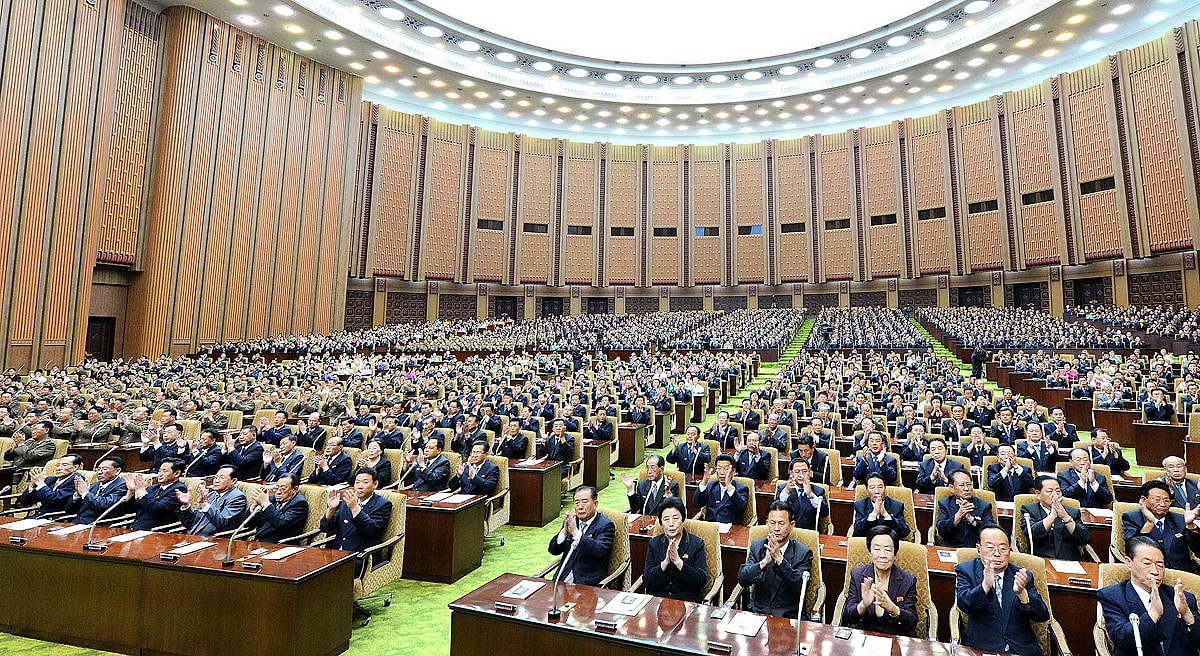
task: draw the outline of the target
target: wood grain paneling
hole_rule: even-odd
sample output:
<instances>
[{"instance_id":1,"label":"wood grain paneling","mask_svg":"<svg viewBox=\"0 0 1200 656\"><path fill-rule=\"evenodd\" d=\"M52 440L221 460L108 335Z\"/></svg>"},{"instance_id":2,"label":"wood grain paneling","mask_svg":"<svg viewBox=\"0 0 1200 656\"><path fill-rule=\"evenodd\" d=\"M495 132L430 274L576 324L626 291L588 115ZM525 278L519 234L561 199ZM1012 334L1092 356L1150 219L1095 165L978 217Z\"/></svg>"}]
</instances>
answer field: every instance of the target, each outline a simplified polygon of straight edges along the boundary
<instances>
[{"instance_id":1,"label":"wood grain paneling","mask_svg":"<svg viewBox=\"0 0 1200 656\"><path fill-rule=\"evenodd\" d=\"M1159 252L1187 248L1193 243L1187 215L1187 196L1182 159L1187 150L1179 120L1174 111L1174 104L1179 92L1172 82L1167 62L1162 61L1129 73L1133 126L1137 139L1138 151L1136 156L1140 164L1142 198L1151 252Z\"/></svg>"},{"instance_id":2,"label":"wood grain paneling","mask_svg":"<svg viewBox=\"0 0 1200 656\"><path fill-rule=\"evenodd\" d=\"M720 282L723 263L722 236L699 236L699 231L704 228L724 229L722 210L724 203L723 183L724 177L719 148L712 146L692 148L692 213L696 234L693 241L692 263L695 284L714 284Z\"/></svg>"},{"instance_id":3,"label":"wood grain paneling","mask_svg":"<svg viewBox=\"0 0 1200 656\"><path fill-rule=\"evenodd\" d=\"M678 285L683 278L682 262L683 258L682 193L682 149L674 147L656 147L650 149L651 158L650 171L650 223L652 228L675 229L675 237L650 235L651 283Z\"/></svg>"},{"instance_id":4,"label":"wood grain paneling","mask_svg":"<svg viewBox=\"0 0 1200 656\"><path fill-rule=\"evenodd\" d=\"M572 235L569 228L564 227L565 237L563 270L566 284L592 284L598 281L596 274L596 258L594 246L599 237L598 214L598 163L599 151L591 144L579 144L579 146L591 146L586 153L570 153L565 163L566 171L566 205L564 213L566 226L589 226L593 233L589 235Z\"/></svg>"}]
</instances>

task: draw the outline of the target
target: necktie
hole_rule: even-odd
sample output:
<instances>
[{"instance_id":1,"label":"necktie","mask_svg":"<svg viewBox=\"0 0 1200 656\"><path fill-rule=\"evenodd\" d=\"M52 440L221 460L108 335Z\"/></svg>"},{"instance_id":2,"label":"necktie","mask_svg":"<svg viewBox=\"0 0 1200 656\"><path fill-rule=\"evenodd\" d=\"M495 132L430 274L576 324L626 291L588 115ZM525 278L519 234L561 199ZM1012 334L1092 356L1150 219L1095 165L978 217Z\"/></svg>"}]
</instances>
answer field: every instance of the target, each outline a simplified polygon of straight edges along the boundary
<instances>
[{"instance_id":1,"label":"necktie","mask_svg":"<svg viewBox=\"0 0 1200 656\"><path fill-rule=\"evenodd\" d=\"M1003 574L997 573L995 576L995 586L994 584L998 605L1003 606L1003 583L1004 579Z\"/></svg>"},{"instance_id":2,"label":"necktie","mask_svg":"<svg viewBox=\"0 0 1200 656\"><path fill-rule=\"evenodd\" d=\"M1156 529L1161 537L1164 533L1164 524L1163 520L1157 520L1155 524Z\"/></svg>"},{"instance_id":3,"label":"necktie","mask_svg":"<svg viewBox=\"0 0 1200 656\"><path fill-rule=\"evenodd\" d=\"M1185 488L1183 483L1177 483L1176 486L1179 504L1182 505L1186 504L1187 498Z\"/></svg>"}]
</instances>

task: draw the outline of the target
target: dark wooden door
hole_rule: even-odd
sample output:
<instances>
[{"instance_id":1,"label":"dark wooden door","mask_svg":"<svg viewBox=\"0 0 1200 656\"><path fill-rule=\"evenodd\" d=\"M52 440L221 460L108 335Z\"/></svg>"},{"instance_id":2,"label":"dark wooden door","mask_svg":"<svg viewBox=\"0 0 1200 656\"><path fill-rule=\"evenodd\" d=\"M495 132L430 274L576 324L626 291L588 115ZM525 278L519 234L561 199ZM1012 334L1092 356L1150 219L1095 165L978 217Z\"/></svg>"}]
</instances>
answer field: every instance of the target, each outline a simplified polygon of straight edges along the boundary
<instances>
[{"instance_id":1,"label":"dark wooden door","mask_svg":"<svg viewBox=\"0 0 1200 656\"><path fill-rule=\"evenodd\" d=\"M86 349L88 357L93 357L101 361L111 361L113 357L116 323L116 317L89 317L86 336Z\"/></svg>"}]
</instances>

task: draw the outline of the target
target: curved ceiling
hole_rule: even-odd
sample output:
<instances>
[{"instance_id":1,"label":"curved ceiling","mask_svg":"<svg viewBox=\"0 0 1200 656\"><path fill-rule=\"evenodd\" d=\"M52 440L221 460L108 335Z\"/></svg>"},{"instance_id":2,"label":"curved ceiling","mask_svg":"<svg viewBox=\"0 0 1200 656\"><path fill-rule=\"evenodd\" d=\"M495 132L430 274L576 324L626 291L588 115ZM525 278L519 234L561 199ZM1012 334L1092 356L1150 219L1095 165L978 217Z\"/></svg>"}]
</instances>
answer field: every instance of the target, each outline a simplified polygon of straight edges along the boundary
<instances>
[{"instance_id":1,"label":"curved ceiling","mask_svg":"<svg viewBox=\"0 0 1200 656\"><path fill-rule=\"evenodd\" d=\"M933 2L848 0L827 3L746 1L728 6L658 2L558 3L530 0L486 4L476 0L189 0L189 4L271 41L364 78L364 97L395 109L498 131L576 140L650 144L711 143L790 137L884 123L982 100L997 93L1032 86L1053 75L1089 66L1109 53L1150 41L1189 19L1200 18L1200 0L966 0ZM506 21L524 20L520 27L495 21L502 10ZM677 15L672 20L654 12L669 10Z\"/></svg>"},{"instance_id":2,"label":"curved ceiling","mask_svg":"<svg viewBox=\"0 0 1200 656\"><path fill-rule=\"evenodd\" d=\"M649 64L694 65L773 57L811 49L876 30L936 3L925 0L844 0L840 2L803 2L772 0L742 0L736 4L736 11L686 0L609 0L603 4L579 5L569 11L563 11L564 3L558 0L522 0L519 11L513 11L513 3L490 0L426 0L423 4L466 25L549 51L612 62L636 62Z\"/></svg>"}]
</instances>

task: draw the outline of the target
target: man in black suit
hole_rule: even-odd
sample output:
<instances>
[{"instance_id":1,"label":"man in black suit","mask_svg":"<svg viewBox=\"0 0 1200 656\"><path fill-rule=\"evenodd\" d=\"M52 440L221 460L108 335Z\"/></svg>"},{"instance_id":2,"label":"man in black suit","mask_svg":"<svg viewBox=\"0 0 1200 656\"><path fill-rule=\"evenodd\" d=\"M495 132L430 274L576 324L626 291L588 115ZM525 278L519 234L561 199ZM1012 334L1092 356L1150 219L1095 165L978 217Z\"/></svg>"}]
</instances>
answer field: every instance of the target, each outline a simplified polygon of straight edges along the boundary
<instances>
[{"instance_id":1,"label":"man in black suit","mask_svg":"<svg viewBox=\"0 0 1200 656\"><path fill-rule=\"evenodd\" d=\"M281 436L279 447L268 453L264 452L264 468L263 481L268 483L276 481L285 474L293 474L299 477L304 466L305 455L296 449L296 435Z\"/></svg>"},{"instance_id":2,"label":"man in black suit","mask_svg":"<svg viewBox=\"0 0 1200 656\"><path fill-rule=\"evenodd\" d=\"M1142 537L1134 537L1127 544L1125 562L1130 572L1130 578L1098 590L1097 598L1105 618L1105 630L1112 643L1114 656L1137 656L1144 652L1164 656L1194 656L1200 649L1200 627L1195 626L1198 613L1195 595L1185 591L1181 580L1163 581L1165 558L1159 546L1152 540ZM1132 614L1138 616L1138 624L1133 624L1129 619ZM1134 634L1140 632L1140 641Z\"/></svg>"},{"instance_id":3,"label":"man in black suit","mask_svg":"<svg viewBox=\"0 0 1200 656\"><path fill-rule=\"evenodd\" d=\"M989 426L996 416L996 411L991 408L986 397L981 396L976 398L975 403L971 408L969 414L970 419L976 426Z\"/></svg>"},{"instance_id":4,"label":"man in black suit","mask_svg":"<svg viewBox=\"0 0 1200 656\"><path fill-rule=\"evenodd\" d=\"M981 530L976 546L980 557L956 566L956 600L958 607L969 619L963 632L961 644L987 651L1004 652L1026 656L1043 654L1031 623L1048 621L1050 617L1047 607L1037 591L1033 574L1010 563L1010 546L1008 536L998 526L992 525Z\"/></svg>"},{"instance_id":5,"label":"man in black suit","mask_svg":"<svg viewBox=\"0 0 1200 656\"><path fill-rule=\"evenodd\" d=\"M1080 448L1071 450L1070 457L1071 467L1059 473L1057 477L1064 495L1078 501L1083 508L1111 508L1113 501L1113 496L1108 487L1106 478L1094 470L1087 450Z\"/></svg>"},{"instance_id":6,"label":"man in black suit","mask_svg":"<svg viewBox=\"0 0 1200 656\"><path fill-rule=\"evenodd\" d=\"M929 440L929 457L923 460L919 465L915 481L915 486L918 492L926 494L933 494L936 488L950 485L950 476L955 472L964 470L962 464L956 461L948 459L948 450L945 441L939 437L935 437Z\"/></svg>"},{"instance_id":7,"label":"man in black suit","mask_svg":"<svg viewBox=\"0 0 1200 656\"><path fill-rule=\"evenodd\" d=\"M808 546L791 538L792 530L796 527L791 504L775 501L769 506L766 524L768 528L767 536L752 542L748 550L746 563L738 570L738 583L744 586L754 586L750 607L752 612L796 619L801 601L800 596L803 587L804 573L810 572L814 555Z\"/></svg>"},{"instance_id":8,"label":"man in black suit","mask_svg":"<svg viewBox=\"0 0 1200 656\"><path fill-rule=\"evenodd\" d=\"M1013 445L1000 445L997 454L998 461L990 465L987 470L988 486L994 493L997 501L1013 502L1015 495L1027 493L1034 487L1034 472L1018 463Z\"/></svg>"},{"instance_id":9,"label":"man in black suit","mask_svg":"<svg viewBox=\"0 0 1200 656\"><path fill-rule=\"evenodd\" d=\"M1021 509L1021 524L1017 530L1024 530L1036 556L1066 560L1088 560L1083 547L1089 544L1090 533L1081 520L1079 511L1062 504L1063 495L1058 480L1050 476L1044 475L1037 478L1037 502L1025 504Z\"/></svg>"},{"instance_id":10,"label":"man in black suit","mask_svg":"<svg viewBox=\"0 0 1200 656\"><path fill-rule=\"evenodd\" d=\"M866 450L856 457L853 473L854 480L858 483L864 483L870 475L880 475L887 484L894 485L899 481L899 463L895 456L886 452L886 440L881 432L874 430L868 433L866 439Z\"/></svg>"},{"instance_id":11,"label":"man in black suit","mask_svg":"<svg viewBox=\"0 0 1200 656\"><path fill-rule=\"evenodd\" d=\"M483 441L486 447L487 436L479 426L477 418L473 415L466 415L465 419L457 424L451 443L452 450L460 454L464 461L468 458L475 442Z\"/></svg>"},{"instance_id":12,"label":"man in black suit","mask_svg":"<svg viewBox=\"0 0 1200 656\"><path fill-rule=\"evenodd\" d=\"M790 454L790 460L802 459L808 462L812 475L812 479L816 482L828 485L830 474L829 470L830 464L827 455L814 447L812 434L802 433L796 440L796 448Z\"/></svg>"},{"instance_id":13,"label":"man in black suit","mask_svg":"<svg viewBox=\"0 0 1200 656\"><path fill-rule=\"evenodd\" d=\"M761 446L776 448L781 455L788 450L788 433L783 429L779 427L780 415L773 413L768 416L766 425L759 434Z\"/></svg>"},{"instance_id":14,"label":"man in black suit","mask_svg":"<svg viewBox=\"0 0 1200 656\"><path fill-rule=\"evenodd\" d=\"M876 474L869 477L866 483L867 496L854 502L854 520L852 528L854 536L865 536L875 526L885 526L903 539L907 539L912 534L912 529L907 523L904 503L887 495L886 483L882 477Z\"/></svg>"},{"instance_id":15,"label":"man in black suit","mask_svg":"<svg viewBox=\"0 0 1200 656\"><path fill-rule=\"evenodd\" d=\"M136 530L148 530L172 524L177 521L177 512L180 506L177 496L178 491L187 491L186 485L179 480L186 466L182 460L177 458L168 458L159 466L157 482L150 486L147 478L139 474L127 474L123 476L128 488L126 499L131 500L137 514L130 528Z\"/></svg>"},{"instance_id":16,"label":"man in black suit","mask_svg":"<svg viewBox=\"0 0 1200 656\"><path fill-rule=\"evenodd\" d=\"M736 463L732 455L722 453L716 460L716 480L711 480L713 471L706 466L698 488L693 497L692 507L705 509L703 520L735 524L743 524L745 507L749 500L749 489L734 479Z\"/></svg>"},{"instance_id":17,"label":"man in black suit","mask_svg":"<svg viewBox=\"0 0 1200 656\"><path fill-rule=\"evenodd\" d=\"M335 436L327 439L323 453L313 458L314 468L308 480L308 484L329 486L344 484L348 482L353 466L352 458L344 452L342 438Z\"/></svg>"},{"instance_id":18,"label":"man in black suit","mask_svg":"<svg viewBox=\"0 0 1200 656\"><path fill-rule=\"evenodd\" d=\"M1161 462L1165 473L1164 481L1168 486L1172 494L1171 507L1183 509L1190 504L1193 508L1200 507L1200 486L1186 476L1187 472L1186 461L1177 456L1169 456Z\"/></svg>"},{"instance_id":19,"label":"man in black suit","mask_svg":"<svg viewBox=\"0 0 1200 656\"><path fill-rule=\"evenodd\" d=\"M684 527L686 509L682 500L677 497L667 497L660 506L658 514L663 533L652 538L647 546L644 570L642 577L646 593L656 596L694 602L699 602L703 599L708 575L704 540L687 532Z\"/></svg>"},{"instance_id":20,"label":"man in black suit","mask_svg":"<svg viewBox=\"0 0 1200 656\"><path fill-rule=\"evenodd\" d=\"M298 445L319 450L323 449L325 440L327 439L327 430L320 425L321 416L319 412L313 412L298 423L295 433Z\"/></svg>"},{"instance_id":21,"label":"man in black suit","mask_svg":"<svg viewBox=\"0 0 1200 656\"><path fill-rule=\"evenodd\" d=\"M955 443L965 441L969 438L969 431L971 427L975 425L973 421L965 418L965 409L962 405L956 404L951 409L951 417L944 420L941 425L941 434L943 438L949 442Z\"/></svg>"},{"instance_id":22,"label":"man in black suit","mask_svg":"<svg viewBox=\"0 0 1200 656\"><path fill-rule=\"evenodd\" d=\"M738 432L736 427L730 424L730 417L727 411L721 411L718 415L717 421L713 425L706 434L708 439L712 439L718 442L721 449L733 449L737 447L738 443Z\"/></svg>"},{"instance_id":23,"label":"man in black suit","mask_svg":"<svg viewBox=\"0 0 1200 656\"><path fill-rule=\"evenodd\" d=\"M262 508L250 522L257 528L254 540L266 542L277 542L303 534L309 513L309 507L306 497L299 493L300 479L299 474L289 473L279 474L272 494L267 487L261 488L253 501Z\"/></svg>"},{"instance_id":24,"label":"man in black suit","mask_svg":"<svg viewBox=\"0 0 1200 656\"><path fill-rule=\"evenodd\" d=\"M502 456L511 459L524 459L527 453L529 441L527 437L520 432L520 421L515 419L507 422L499 436L494 440L492 450L493 454Z\"/></svg>"},{"instance_id":25,"label":"man in black suit","mask_svg":"<svg viewBox=\"0 0 1200 656\"><path fill-rule=\"evenodd\" d=\"M746 435L744 448L739 449L736 458L736 470L738 476L759 480L769 480L775 478L774 474L771 470L772 461L768 453L762 451L760 447L760 439L757 432L751 432Z\"/></svg>"},{"instance_id":26,"label":"man in black suit","mask_svg":"<svg viewBox=\"0 0 1200 656\"><path fill-rule=\"evenodd\" d=\"M280 410L275 413L272 424L267 426L265 417L259 427L258 440L264 444L270 444L274 446L278 446L280 438L286 435L292 435L292 428L286 425L287 416L287 412Z\"/></svg>"},{"instance_id":27,"label":"man in black suit","mask_svg":"<svg viewBox=\"0 0 1200 656\"><path fill-rule=\"evenodd\" d=\"M257 439L257 430L251 425L242 428L238 436L236 445L232 434L226 434L223 445L223 464L228 464L234 468L236 476L239 480L246 480L259 478L263 467L263 445Z\"/></svg>"},{"instance_id":28,"label":"man in black suit","mask_svg":"<svg viewBox=\"0 0 1200 656\"><path fill-rule=\"evenodd\" d=\"M639 481L633 479L623 472L620 479L627 491L630 512L645 515L657 515L659 508L665 499L680 496L679 484L665 475L665 461L663 457L658 455L652 455L647 459L646 470L646 479Z\"/></svg>"},{"instance_id":29,"label":"man in black suit","mask_svg":"<svg viewBox=\"0 0 1200 656\"><path fill-rule=\"evenodd\" d=\"M993 524L991 504L975 496L972 478L966 471L957 471L951 477L951 495L942 499L938 505L935 517L937 544L941 546L956 547L967 547L979 542L980 531L985 527Z\"/></svg>"},{"instance_id":30,"label":"man in black suit","mask_svg":"<svg viewBox=\"0 0 1200 656\"><path fill-rule=\"evenodd\" d=\"M569 462L575 458L575 437L567 433L565 421L561 418L557 418L551 425L551 431L547 434L543 434L537 441L535 448L537 457L553 461Z\"/></svg>"},{"instance_id":31,"label":"man in black suit","mask_svg":"<svg viewBox=\"0 0 1200 656\"><path fill-rule=\"evenodd\" d=\"M396 417L392 415L385 415L382 420L380 429L370 439L380 441L385 449L403 449L406 438L404 434L399 428Z\"/></svg>"},{"instance_id":32,"label":"man in black suit","mask_svg":"<svg viewBox=\"0 0 1200 656\"><path fill-rule=\"evenodd\" d=\"M195 477L206 477L214 475L221 465L224 459L224 455L220 443L224 441L224 437L220 431L210 429L202 431L195 449L189 454L188 463L184 475Z\"/></svg>"},{"instance_id":33,"label":"man in black suit","mask_svg":"<svg viewBox=\"0 0 1200 656\"><path fill-rule=\"evenodd\" d=\"M1086 448L1093 463L1109 466L1112 476L1122 476L1132 467L1124 456L1119 444L1111 441L1106 429L1097 427L1092 430L1092 443Z\"/></svg>"},{"instance_id":34,"label":"man in black suit","mask_svg":"<svg viewBox=\"0 0 1200 656\"><path fill-rule=\"evenodd\" d=\"M1008 407L1004 407L999 410L998 415L999 419L991 427L991 437L998 439L1001 445L1008 444L1013 444L1022 437L1022 428L1013 416L1013 410Z\"/></svg>"},{"instance_id":35,"label":"man in black suit","mask_svg":"<svg viewBox=\"0 0 1200 656\"><path fill-rule=\"evenodd\" d=\"M73 522L77 524L90 524L116 503L126 497L128 490L126 482L120 475L124 462L121 457L109 456L96 464L96 480L89 487L83 477L77 477L74 482L75 490L75 502L78 512Z\"/></svg>"},{"instance_id":36,"label":"man in black suit","mask_svg":"<svg viewBox=\"0 0 1200 656\"><path fill-rule=\"evenodd\" d=\"M1165 422L1169 423L1173 421L1175 417L1175 411L1173 406L1166 400L1163 388L1155 388L1151 393L1150 400L1143 404L1142 409L1147 421L1152 422Z\"/></svg>"},{"instance_id":37,"label":"man in black suit","mask_svg":"<svg viewBox=\"0 0 1200 656\"><path fill-rule=\"evenodd\" d=\"M1126 513L1122 516L1123 533L1127 542L1140 534L1156 542L1164 555L1166 567L1196 573L1198 569L1190 554L1195 553L1200 554L1200 534L1194 524L1198 508L1193 507L1182 514L1170 512L1172 501L1171 488L1162 480L1150 480L1141 486L1140 508Z\"/></svg>"},{"instance_id":38,"label":"man in black suit","mask_svg":"<svg viewBox=\"0 0 1200 656\"><path fill-rule=\"evenodd\" d=\"M901 462L922 462L929 447L926 435L926 430L924 424L915 424L908 430L905 445L901 451L900 458Z\"/></svg>"},{"instance_id":39,"label":"man in black suit","mask_svg":"<svg viewBox=\"0 0 1200 656\"><path fill-rule=\"evenodd\" d=\"M38 504L32 516L39 517L51 513L70 513L76 508L76 480L84 480L78 472L82 463L81 457L75 454L68 454L58 461L54 476L47 476L44 468L31 470L29 474L30 482L27 488L17 499L16 507L31 507Z\"/></svg>"},{"instance_id":40,"label":"man in black suit","mask_svg":"<svg viewBox=\"0 0 1200 656\"><path fill-rule=\"evenodd\" d=\"M741 404L741 410L730 418L734 422L740 423L745 431L757 431L760 426L762 415L758 410L753 408L750 399L744 399Z\"/></svg>"},{"instance_id":41,"label":"man in black suit","mask_svg":"<svg viewBox=\"0 0 1200 656\"><path fill-rule=\"evenodd\" d=\"M679 471L694 475L702 472L711 461L713 454L711 454L709 445L699 442L700 431L696 426L692 425L685 430L685 441L681 444L676 436L672 434L671 441L672 449L668 452L666 458L667 462L675 464Z\"/></svg>"},{"instance_id":42,"label":"man in black suit","mask_svg":"<svg viewBox=\"0 0 1200 656\"><path fill-rule=\"evenodd\" d=\"M1044 423L1042 427L1045 439L1056 444L1061 448L1068 449L1072 448L1075 442L1079 440L1075 424L1066 423L1064 409L1059 406L1052 406L1049 411L1051 421Z\"/></svg>"},{"instance_id":43,"label":"man in black suit","mask_svg":"<svg viewBox=\"0 0 1200 656\"><path fill-rule=\"evenodd\" d=\"M613 439L613 424L607 420L607 411L603 408L598 408L596 412L584 427L582 432L585 439L597 441L607 441Z\"/></svg>"},{"instance_id":44,"label":"man in black suit","mask_svg":"<svg viewBox=\"0 0 1200 656\"><path fill-rule=\"evenodd\" d=\"M789 504L792 509L791 515L801 528L818 530L820 519L829 516L829 506L823 489L811 483L811 466L807 461L797 458L790 462L788 481L778 484L774 500Z\"/></svg>"},{"instance_id":45,"label":"man in black suit","mask_svg":"<svg viewBox=\"0 0 1200 656\"><path fill-rule=\"evenodd\" d=\"M147 430L141 434L141 447L139 453L139 461L152 463L149 471L157 471L164 460L168 458L180 458L190 462L190 444L183 436L183 426L172 421L163 424L160 430Z\"/></svg>"},{"instance_id":46,"label":"man in black suit","mask_svg":"<svg viewBox=\"0 0 1200 656\"><path fill-rule=\"evenodd\" d=\"M393 512L393 505L391 501L376 493L378 483L372 468L360 468L357 473L352 488L329 492L326 512L320 523L321 532L334 538L328 546L345 551L358 552L380 544ZM365 562L364 558L356 558L356 569L360 574Z\"/></svg>"},{"instance_id":47,"label":"man in black suit","mask_svg":"<svg viewBox=\"0 0 1200 656\"><path fill-rule=\"evenodd\" d=\"M960 443L958 455L968 458L972 469L982 468L984 457L996 455L996 448L986 440L984 430L981 426L977 425L971 428L969 432L970 439L969 443Z\"/></svg>"},{"instance_id":48,"label":"man in black suit","mask_svg":"<svg viewBox=\"0 0 1200 656\"><path fill-rule=\"evenodd\" d=\"M1045 439L1043 435L1043 429L1041 424L1031 422L1025 425L1025 440L1019 441L1016 445L1016 456L1032 460L1034 470L1040 472L1053 472L1058 461L1057 445Z\"/></svg>"},{"instance_id":49,"label":"man in black suit","mask_svg":"<svg viewBox=\"0 0 1200 656\"><path fill-rule=\"evenodd\" d=\"M415 491L438 492L446 489L450 478L450 462L442 453L442 441L440 437L432 437L426 441L424 449L416 454L409 454L406 459L411 468L413 479L411 489Z\"/></svg>"},{"instance_id":50,"label":"man in black suit","mask_svg":"<svg viewBox=\"0 0 1200 656\"><path fill-rule=\"evenodd\" d=\"M581 485L574 493L572 509L565 514L562 527L551 539L548 548L552 555L564 555L555 572L555 577L565 582L586 585L598 585L607 575L611 551L615 537L615 525L604 515L598 512L598 497L595 488Z\"/></svg>"},{"instance_id":51,"label":"man in black suit","mask_svg":"<svg viewBox=\"0 0 1200 656\"><path fill-rule=\"evenodd\" d=\"M459 465L455 474L450 480L448 485L451 490L458 490L465 494L473 494L487 496L491 496L495 491L499 481L500 471L499 467L487 459L487 452L486 441L477 441L473 446L465 462Z\"/></svg>"}]
</instances>

